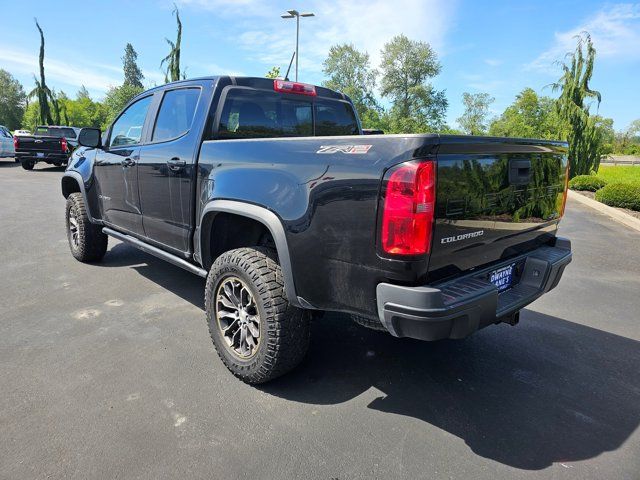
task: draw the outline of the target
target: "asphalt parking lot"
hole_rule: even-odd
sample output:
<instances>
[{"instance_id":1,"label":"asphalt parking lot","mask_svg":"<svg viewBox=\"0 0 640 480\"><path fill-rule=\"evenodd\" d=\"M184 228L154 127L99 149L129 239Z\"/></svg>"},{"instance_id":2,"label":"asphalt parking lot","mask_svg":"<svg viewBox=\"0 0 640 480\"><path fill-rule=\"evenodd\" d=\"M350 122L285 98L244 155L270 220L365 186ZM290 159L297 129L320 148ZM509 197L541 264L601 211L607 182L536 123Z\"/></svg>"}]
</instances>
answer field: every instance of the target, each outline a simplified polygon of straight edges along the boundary
<instances>
[{"instance_id":1,"label":"asphalt parking lot","mask_svg":"<svg viewBox=\"0 0 640 480\"><path fill-rule=\"evenodd\" d=\"M59 188L62 169L39 165L30 173L8 160L0 160L0 249L0 479L59 478L260 478L271 479L514 478L639 479L640 471L640 235L577 203L570 203L560 232L573 240L574 258L558 288L526 309L517 328L505 325L488 328L465 340L430 343L398 339L354 325L344 316L331 314L313 325L311 351L296 372L260 388L247 387L229 374L213 350L204 319L202 279L114 240L102 264L84 266L73 259L68 250L63 218L64 202Z\"/></svg>"}]
</instances>

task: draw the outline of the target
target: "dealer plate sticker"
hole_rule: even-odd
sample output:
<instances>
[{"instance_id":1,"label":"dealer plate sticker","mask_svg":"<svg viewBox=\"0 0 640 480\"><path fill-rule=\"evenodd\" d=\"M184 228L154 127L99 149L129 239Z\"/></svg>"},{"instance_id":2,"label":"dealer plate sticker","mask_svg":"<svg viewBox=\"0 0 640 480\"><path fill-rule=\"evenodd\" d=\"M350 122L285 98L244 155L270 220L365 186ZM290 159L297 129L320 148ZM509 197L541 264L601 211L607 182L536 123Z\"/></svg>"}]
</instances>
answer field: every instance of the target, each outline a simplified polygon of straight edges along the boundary
<instances>
[{"instance_id":1,"label":"dealer plate sticker","mask_svg":"<svg viewBox=\"0 0 640 480\"><path fill-rule=\"evenodd\" d=\"M511 264L511 265L498 269L490 273L489 277L489 281L497 287L499 292L503 291L511 287L513 280L513 273L515 264Z\"/></svg>"}]
</instances>

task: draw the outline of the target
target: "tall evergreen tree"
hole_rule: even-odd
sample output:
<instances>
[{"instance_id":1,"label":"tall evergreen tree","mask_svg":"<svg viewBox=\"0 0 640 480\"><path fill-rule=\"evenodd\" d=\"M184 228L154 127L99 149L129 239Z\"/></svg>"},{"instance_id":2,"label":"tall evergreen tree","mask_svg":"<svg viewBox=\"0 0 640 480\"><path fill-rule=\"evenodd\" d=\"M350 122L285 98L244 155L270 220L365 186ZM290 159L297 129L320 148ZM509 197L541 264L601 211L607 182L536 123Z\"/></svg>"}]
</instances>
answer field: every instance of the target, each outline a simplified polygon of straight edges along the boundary
<instances>
[{"instance_id":1,"label":"tall evergreen tree","mask_svg":"<svg viewBox=\"0 0 640 480\"><path fill-rule=\"evenodd\" d=\"M51 91L49 89L46 84L44 66L45 44L43 31L38 22L37 19L34 19L39 32L41 41L39 55L39 64L40 80L34 76L36 87L30 92L29 97L37 97L40 111L40 123L47 124L53 124L53 120L51 116L49 101L52 97Z\"/></svg>"},{"instance_id":2,"label":"tall evergreen tree","mask_svg":"<svg viewBox=\"0 0 640 480\"><path fill-rule=\"evenodd\" d=\"M172 81L177 81L181 79L180 61L181 51L182 24L179 15L178 7L174 5L173 13L176 17L177 27L177 37L175 43L167 38L164 38L171 48L169 53L161 62L161 68L166 62L165 83Z\"/></svg>"},{"instance_id":3,"label":"tall evergreen tree","mask_svg":"<svg viewBox=\"0 0 640 480\"><path fill-rule=\"evenodd\" d=\"M578 43L569 63L562 63L563 76L553 86L553 91L560 91L560 96L556 102L556 109L560 118L563 122L563 134L569 144L570 178L576 175L587 174L598 169L604 146L602 129L596 116L590 116L590 100L595 102L598 107L601 101L601 93L590 88L590 81L593 73L596 54L590 35L585 32L578 37Z\"/></svg>"},{"instance_id":4,"label":"tall evergreen tree","mask_svg":"<svg viewBox=\"0 0 640 480\"><path fill-rule=\"evenodd\" d=\"M140 88L143 88L142 80L145 78L137 64L137 60L138 54L130 43L127 43L125 47L125 52L123 58L122 56L124 75L124 84Z\"/></svg>"}]
</instances>

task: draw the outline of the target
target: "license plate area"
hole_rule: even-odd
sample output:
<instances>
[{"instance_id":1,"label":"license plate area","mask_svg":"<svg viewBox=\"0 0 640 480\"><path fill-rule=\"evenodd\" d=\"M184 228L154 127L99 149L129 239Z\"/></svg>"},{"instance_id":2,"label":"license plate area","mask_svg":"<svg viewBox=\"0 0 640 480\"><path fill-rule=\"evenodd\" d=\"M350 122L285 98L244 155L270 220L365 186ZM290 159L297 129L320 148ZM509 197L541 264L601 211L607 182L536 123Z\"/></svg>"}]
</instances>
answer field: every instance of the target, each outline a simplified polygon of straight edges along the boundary
<instances>
[{"instance_id":1,"label":"license plate area","mask_svg":"<svg viewBox=\"0 0 640 480\"><path fill-rule=\"evenodd\" d=\"M516 263L512 263L489 272L487 276L487 280L492 283L498 288L498 292L502 292L510 288L514 285L517 274L517 267Z\"/></svg>"},{"instance_id":2,"label":"license plate area","mask_svg":"<svg viewBox=\"0 0 640 480\"><path fill-rule=\"evenodd\" d=\"M45 154L41 152L37 152L36 154L37 158L44 158Z\"/></svg>"}]
</instances>

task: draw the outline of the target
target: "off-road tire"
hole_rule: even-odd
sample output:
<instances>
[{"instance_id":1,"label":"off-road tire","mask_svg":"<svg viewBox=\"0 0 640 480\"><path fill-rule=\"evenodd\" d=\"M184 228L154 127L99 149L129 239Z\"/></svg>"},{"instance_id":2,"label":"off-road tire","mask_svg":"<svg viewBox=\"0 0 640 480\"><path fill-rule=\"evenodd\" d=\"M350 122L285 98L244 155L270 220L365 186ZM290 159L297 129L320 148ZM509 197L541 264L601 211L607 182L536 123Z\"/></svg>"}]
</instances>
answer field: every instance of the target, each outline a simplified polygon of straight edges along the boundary
<instances>
[{"instance_id":1,"label":"off-road tire","mask_svg":"<svg viewBox=\"0 0 640 480\"><path fill-rule=\"evenodd\" d=\"M218 354L225 365L236 377L249 384L265 383L290 371L302 361L308 349L310 334L310 312L291 306L286 298L282 273L275 251L265 247L238 248L224 253L217 258L211 268L207 278L205 293L206 316L212 340ZM216 293L221 282L232 277L240 279L248 288L255 302L260 319L260 341L253 355L246 359L240 358L225 341L216 316Z\"/></svg>"},{"instance_id":2,"label":"off-road tire","mask_svg":"<svg viewBox=\"0 0 640 480\"><path fill-rule=\"evenodd\" d=\"M35 166L35 162L31 160L22 160L21 163L22 168L26 170L33 170L34 166Z\"/></svg>"},{"instance_id":3,"label":"off-road tire","mask_svg":"<svg viewBox=\"0 0 640 480\"><path fill-rule=\"evenodd\" d=\"M90 222L87 213L83 198L81 193L71 193L67 199L65 219L65 223L68 241L72 255L80 262L95 262L101 260L106 253L108 241L108 236L102 232L101 227ZM73 239L72 224L70 220L74 213L77 224L77 244Z\"/></svg>"}]
</instances>

